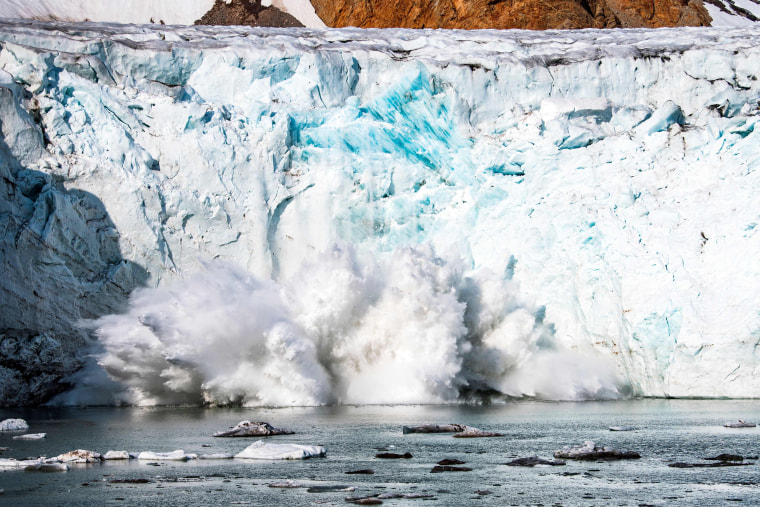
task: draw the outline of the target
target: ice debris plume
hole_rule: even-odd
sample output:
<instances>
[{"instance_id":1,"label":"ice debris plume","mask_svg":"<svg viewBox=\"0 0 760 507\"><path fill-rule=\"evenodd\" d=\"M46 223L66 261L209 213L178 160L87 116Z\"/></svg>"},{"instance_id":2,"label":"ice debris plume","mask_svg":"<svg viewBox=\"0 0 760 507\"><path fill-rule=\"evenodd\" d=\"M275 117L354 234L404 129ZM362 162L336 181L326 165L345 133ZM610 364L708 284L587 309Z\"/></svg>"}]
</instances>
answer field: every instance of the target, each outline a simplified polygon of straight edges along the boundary
<instances>
[{"instance_id":1,"label":"ice debris plume","mask_svg":"<svg viewBox=\"0 0 760 507\"><path fill-rule=\"evenodd\" d=\"M577 399L620 396L620 382L610 361L557 348L550 331L536 315L540 310L521 304L511 283L499 281L501 298L489 299L473 287L479 281L499 278L464 272L461 263L444 261L428 249L402 249L381 260L355 255L350 248L335 248L313 260L282 284L261 280L238 268L219 263L166 288L142 290L133 295L128 313L101 318L95 324L106 352L99 360L109 374L128 389L117 397L123 401L142 405L187 403L238 404L249 406L280 406L340 403L438 403L462 400L463 393Z\"/></svg>"}]
</instances>

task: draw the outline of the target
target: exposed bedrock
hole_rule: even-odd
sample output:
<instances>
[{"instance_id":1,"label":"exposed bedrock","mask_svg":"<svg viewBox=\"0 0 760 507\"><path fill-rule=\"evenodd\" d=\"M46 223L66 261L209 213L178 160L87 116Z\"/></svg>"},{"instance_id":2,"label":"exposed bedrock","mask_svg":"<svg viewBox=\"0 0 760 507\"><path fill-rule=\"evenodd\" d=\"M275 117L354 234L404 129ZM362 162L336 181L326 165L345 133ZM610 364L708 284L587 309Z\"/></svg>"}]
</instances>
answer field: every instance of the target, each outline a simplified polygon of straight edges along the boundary
<instances>
[{"instance_id":1,"label":"exposed bedrock","mask_svg":"<svg viewBox=\"0 0 760 507\"><path fill-rule=\"evenodd\" d=\"M328 26L335 27L389 28L393 27L416 28L484 29L551 29L659 27L676 26L709 26L711 19L700 0L501 0L389 0L310 0L317 14Z\"/></svg>"},{"instance_id":2,"label":"exposed bedrock","mask_svg":"<svg viewBox=\"0 0 760 507\"><path fill-rule=\"evenodd\" d=\"M198 25L237 25L271 27L301 27L304 25L294 17L273 6L266 7L261 5L261 0L216 0L212 8L194 23Z\"/></svg>"}]
</instances>

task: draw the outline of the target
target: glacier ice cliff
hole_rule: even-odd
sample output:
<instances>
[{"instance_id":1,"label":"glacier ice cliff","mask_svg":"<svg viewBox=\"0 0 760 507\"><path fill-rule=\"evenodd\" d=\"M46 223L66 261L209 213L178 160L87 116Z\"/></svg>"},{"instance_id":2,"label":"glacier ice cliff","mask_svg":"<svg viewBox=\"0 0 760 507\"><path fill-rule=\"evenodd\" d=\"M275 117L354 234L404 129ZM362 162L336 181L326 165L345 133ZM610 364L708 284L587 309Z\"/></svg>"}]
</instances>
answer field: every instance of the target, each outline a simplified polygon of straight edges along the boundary
<instances>
[{"instance_id":1,"label":"glacier ice cliff","mask_svg":"<svg viewBox=\"0 0 760 507\"><path fill-rule=\"evenodd\" d=\"M240 403L250 405L449 402L486 394L566 399L660 396L755 397L760 395L760 263L759 206L760 28L547 32L263 29L133 26L0 21L0 191L0 298L0 387L9 403L34 403L56 392L61 380L79 385L63 402L92 402L99 387L95 361L122 387L107 399L133 403Z\"/></svg>"}]
</instances>

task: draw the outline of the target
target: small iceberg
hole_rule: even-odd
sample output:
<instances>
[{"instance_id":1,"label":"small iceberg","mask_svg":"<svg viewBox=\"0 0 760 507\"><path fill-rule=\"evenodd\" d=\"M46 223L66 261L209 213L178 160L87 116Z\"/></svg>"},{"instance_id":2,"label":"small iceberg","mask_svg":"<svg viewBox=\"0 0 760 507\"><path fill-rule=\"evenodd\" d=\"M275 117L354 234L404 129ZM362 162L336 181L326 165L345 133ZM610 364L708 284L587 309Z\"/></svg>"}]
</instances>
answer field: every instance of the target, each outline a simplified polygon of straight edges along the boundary
<instances>
[{"instance_id":1,"label":"small iceberg","mask_svg":"<svg viewBox=\"0 0 760 507\"><path fill-rule=\"evenodd\" d=\"M628 451L621 451L606 447L597 447L593 441L585 441L581 446L565 447L558 451L554 452L554 458L581 460L612 460L635 459L640 459L639 453Z\"/></svg>"},{"instance_id":2,"label":"small iceberg","mask_svg":"<svg viewBox=\"0 0 760 507\"><path fill-rule=\"evenodd\" d=\"M756 427L756 424L752 423L746 422L740 419L740 420L735 421L731 421L724 423L724 427L731 428L749 428Z\"/></svg>"},{"instance_id":3,"label":"small iceberg","mask_svg":"<svg viewBox=\"0 0 760 507\"><path fill-rule=\"evenodd\" d=\"M213 454L202 454L198 456L198 459L209 460L231 459L234 458L234 454L220 453L215 453Z\"/></svg>"},{"instance_id":4,"label":"small iceberg","mask_svg":"<svg viewBox=\"0 0 760 507\"><path fill-rule=\"evenodd\" d=\"M468 427L466 425L458 424L425 424L427 425L411 426L403 426L402 429L403 434L422 433L457 433L465 431Z\"/></svg>"},{"instance_id":5,"label":"small iceberg","mask_svg":"<svg viewBox=\"0 0 760 507\"><path fill-rule=\"evenodd\" d=\"M290 460L305 459L313 457L323 457L327 454L325 448L321 446L313 446L294 444L277 444L269 443L259 440L249 446L241 452L234 456L235 458L248 459L279 460Z\"/></svg>"},{"instance_id":6,"label":"small iceberg","mask_svg":"<svg viewBox=\"0 0 760 507\"><path fill-rule=\"evenodd\" d=\"M468 467L453 466L441 465L436 465L431 469L431 473L455 472L468 472L473 470Z\"/></svg>"},{"instance_id":7,"label":"small iceberg","mask_svg":"<svg viewBox=\"0 0 760 507\"><path fill-rule=\"evenodd\" d=\"M65 472L69 470L69 466L63 463L49 462L36 462L38 463L31 464L24 467L24 471L51 472Z\"/></svg>"},{"instance_id":8,"label":"small iceberg","mask_svg":"<svg viewBox=\"0 0 760 507\"><path fill-rule=\"evenodd\" d=\"M32 434L27 434L15 436L12 438L15 440L40 440L46 438L46 433L36 433Z\"/></svg>"},{"instance_id":9,"label":"small iceberg","mask_svg":"<svg viewBox=\"0 0 760 507\"><path fill-rule=\"evenodd\" d=\"M382 505L383 503L379 496L375 495L376 496L358 497L346 497L344 501L358 505Z\"/></svg>"},{"instance_id":10,"label":"small iceberg","mask_svg":"<svg viewBox=\"0 0 760 507\"><path fill-rule=\"evenodd\" d=\"M711 468L724 467L747 466L754 464L750 462L745 462L743 456L724 453L714 457L702 458L706 461L711 461L711 463L694 463L678 462L669 464L668 467L679 468Z\"/></svg>"},{"instance_id":11,"label":"small iceberg","mask_svg":"<svg viewBox=\"0 0 760 507\"><path fill-rule=\"evenodd\" d=\"M140 452L137 457L138 460L155 461L187 461L193 459L197 459L197 454L187 454L182 450L175 450L175 451L164 453L159 453L147 451Z\"/></svg>"},{"instance_id":12,"label":"small iceberg","mask_svg":"<svg viewBox=\"0 0 760 507\"><path fill-rule=\"evenodd\" d=\"M103 460L128 460L137 457L125 451L118 451L108 450L102 457Z\"/></svg>"},{"instance_id":13,"label":"small iceberg","mask_svg":"<svg viewBox=\"0 0 760 507\"><path fill-rule=\"evenodd\" d=\"M422 493L400 493L386 492L388 493L383 493L373 498L382 499L431 499L436 497L432 494Z\"/></svg>"},{"instance_id":14,"label":"small iceberg","mask_svg":"<svg viewBox=\"0 0 760 507\"><path fill-rule=\"evenodd\" d=\"M309 493L319 493L342 492L352 492L356 490L356 488L352 486L344 485L317 485L315 486L310 486L306 491Z\"/></svg>"},{"instance_id":15,"label":"small iceberg","mask_svg":"<svg viewBox=\"0 0 760 507\"><path fill-rule=\"evenodd\" d=\"M436 463L439 465L444 466L457 465L461 465L466 464L466 462L461 460L455 459L448 458L440 460Z\"/></svg>"},{"instance_id":16,"label":"small iceberg","mask_svg":"<svg viewBox=\"0 0 760 507\"><path fill-rule=\"evenodd\" d=\"M63 463L94 463L99 462L104 458L98 453L91 451L79 449L80 450L71 451L67 453L56 456L54 459Z\"/></svg>"},{"instance_id":17,"label":"small iceberg","mask_svg":"<svg viewBox=\"0 0 760 507\"><path fill-rule=\"evenodd\" d=\"M464 431L456 433L452 436L455 438L473 438L496 437L501 437L505 435L501 433L481 430L477 428L466 426Z\"/></svg>"},{"instance_id":18,"label":"small iceberg","mask_svg":"<svg viewBox=\"0 0 760 507\"><path fill-rule=\"evenodd\" d=\"M287 489L307 487L307 486L300 482L289 479L288 480L278 481L268 484L268 487L273 488L280 488Z\"/></svg>"},{"instance_id":19,"label":"small iceberg","mask_svg":"<svg viewBox=\"0 0 760 507\"><path fill-rule=\"evenodd\" d=\"M212 435L215 437L239 437L285 435L295 434L292 431L285 429L273 427L269 423L263 422L253 422L246 420L239 423L229 431L219 432Z\"/></svg>"},{"instance_id":20,"label":"small iceberg","mask_svg":"<svg viewBox=\"0 0 760 507\"><path fill-rule=\"evenodd\" d=\"M505 464L511 466L531 467L540 466L562 466L566 465L566 461L554 460L547 460L540 458L536 456L530 456L532 457L518 458Z\"/></svg>"},{"instance_id":21,"label":"small iceberg","mask_svg":"<svg viewBox=\"0 0 760 507\"><path fill-rule=\"evenodd\" d=\"M610 431L621 432L635 431L635 427L625 426L610 426L609 429Z\"/></svg>"},{"instance_id":22,"label":"small iceberg","mask_svg":"<svg viewBox=\"0 0 760 507\"><path fill-rule=\"evenodd\" d=\"M0 422L0 431L24 431L29 429L29 424L23 419L16 418L14 419L6 419Z\"/></svg>"},{"instance_id":23,"label":"small iceberg","mask_svg":"<svg viewBox=\"0 0 760 507\"><path fill-rule=\"evenodd\" d=\"M37 464L42 461L38 459L18 460L11 458L4 458L0 460L0 469L14 469L23 468L27 466Z\"/></svg>"}]
</instances>

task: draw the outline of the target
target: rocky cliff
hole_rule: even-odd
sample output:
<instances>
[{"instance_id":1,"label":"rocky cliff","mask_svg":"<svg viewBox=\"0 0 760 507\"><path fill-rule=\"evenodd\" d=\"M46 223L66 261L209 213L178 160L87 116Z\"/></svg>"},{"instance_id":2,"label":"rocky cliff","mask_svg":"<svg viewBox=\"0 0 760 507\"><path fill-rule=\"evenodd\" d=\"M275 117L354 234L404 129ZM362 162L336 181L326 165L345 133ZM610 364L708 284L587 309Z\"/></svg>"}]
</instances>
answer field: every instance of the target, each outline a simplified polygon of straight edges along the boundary
<instances>
[{"instance_id":1,"label":"rocky cliff","mask_svg":"<svg viewBox=\"0 0 760 507\"><path fill-rule=\"evenodd\" d=\"M393 27L416 28L477 29L534 29L629 28L638 27L653 28L671 26L709 26L711 20L701 0L464 0L311 0L317 14L328 26L335 27L389 28Z\"/></svg>"},{"instance_id":2,"label":"rocky cliff","mask_svg":"<svg viewBox=\"0 0 760 507\"><path fill-rule=\"evenodd\" d=\"M195 25L235 25L277 27L301 27L304 25L294 17L273 6L263 7L260 0L233 0L229 2L222 0L216 0L212 8L201 18L195 21Z\"/></svg>"}]
</instances>

